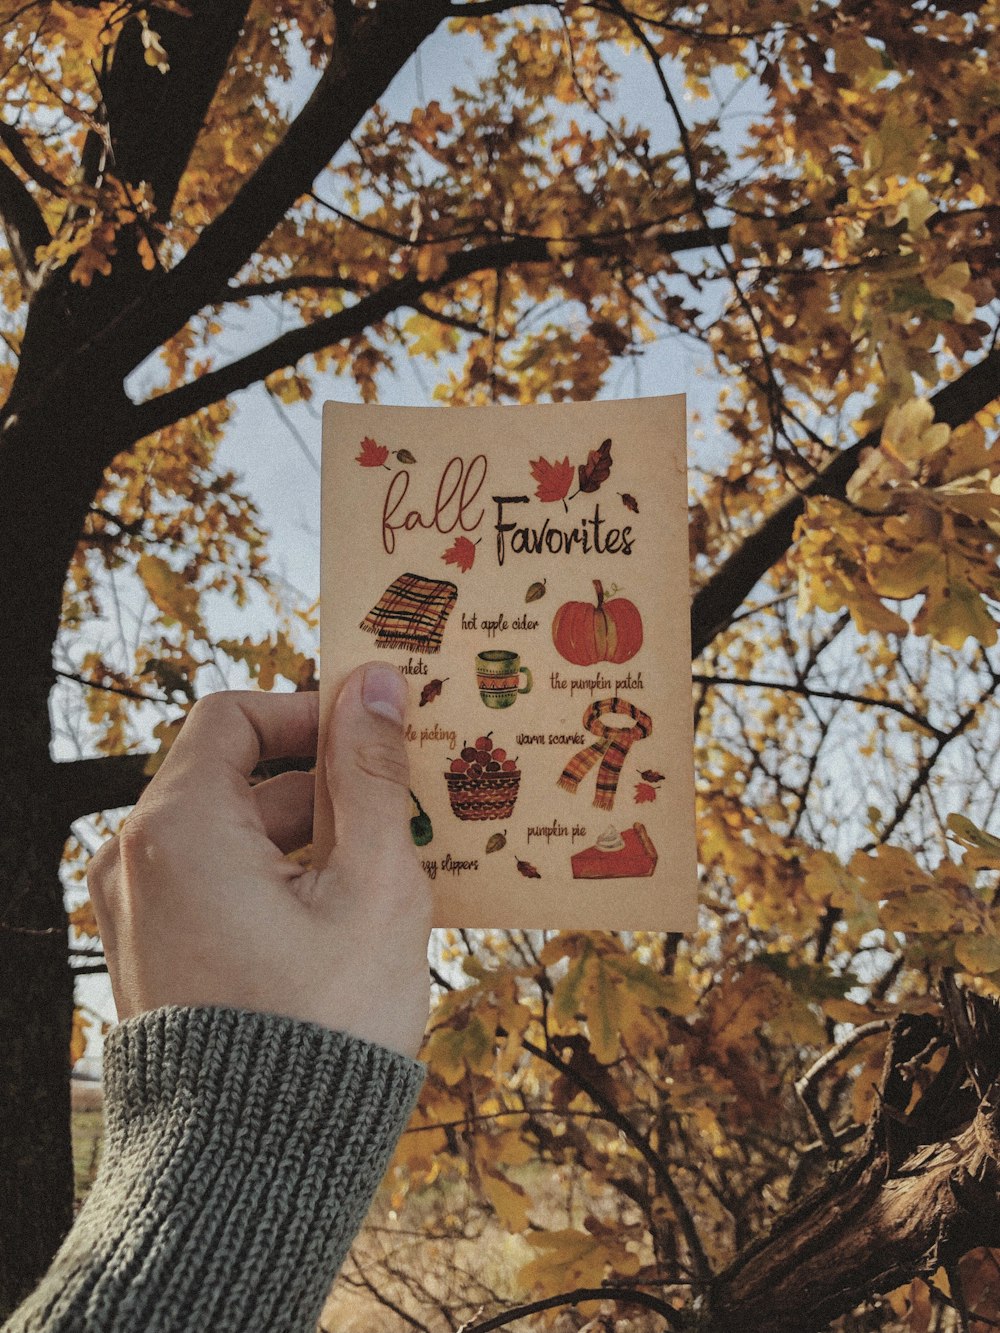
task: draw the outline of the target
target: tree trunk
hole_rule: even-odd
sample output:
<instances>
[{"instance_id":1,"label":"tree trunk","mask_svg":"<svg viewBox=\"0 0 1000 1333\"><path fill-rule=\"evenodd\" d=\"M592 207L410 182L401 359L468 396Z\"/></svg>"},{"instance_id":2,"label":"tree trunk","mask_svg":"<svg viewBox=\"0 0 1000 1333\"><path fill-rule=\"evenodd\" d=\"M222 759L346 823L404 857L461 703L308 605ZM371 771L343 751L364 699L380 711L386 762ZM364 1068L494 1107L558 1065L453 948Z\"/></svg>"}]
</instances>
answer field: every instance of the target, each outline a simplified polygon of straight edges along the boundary
<instances>
[{"instance_id":1,"label":"tree trunk","mask_svg":"<svg viewBox=\"0 0 1000 1333\"><path fill-rule=\"evenodd\" d=\"M958 989L948 974L942 986L944 1016L905 1015L896 1021L888 1048L877 1106L860 1153L817 1190L774 1220L767 1235L747 1248L713 1284L711 1310L705 1327L715 1333L767 1328L771 1333L819 1333L834 1319L852 1311L866 1294L887 1292L918 1276L930 1276L941 1266L950 1267L972 1248L1000 1245L1000 1007L992 1000ZM935 1072L934 1060L944 1052L944 1064Z\"/></svg>"},{"instance_id":2,"label":"tree trunk","mask_svg":"<svg viewBox=\"0 0 1000 1333\"><path fill-rule=\"evenodd\" d=\"M58 869L66 831L55 828L45 799L49 770L47 712L13 716L6 701L0 708L0 732L5 738L0 789L0 1200L0 1322L39 1280L72 1220L73 1186L70 1122L69 1055L73 1006L73 983L67 949L67 921Z\"/></svg>"},{"instance_id":3,"label":"tree trunk","mask_svg":"<svg viewBox=\"0 0 1000 1333\"><path fill-rule=\"evenodd\" d=\"M118 394L102 391L99 383L50 394L19 377L18 391L0 417L0 604L3 608L4 680L0 695L0 1133L0 1320L41 1277L72 1220L73 1188L69 1079L74 984L68 956L68 928L59 868L68 828L49 750L51 735L48 701L54 681L52 650L60 622L63 586L82 523L101 476L101 453L114 447Z\"/></svg>"}]
</instances>

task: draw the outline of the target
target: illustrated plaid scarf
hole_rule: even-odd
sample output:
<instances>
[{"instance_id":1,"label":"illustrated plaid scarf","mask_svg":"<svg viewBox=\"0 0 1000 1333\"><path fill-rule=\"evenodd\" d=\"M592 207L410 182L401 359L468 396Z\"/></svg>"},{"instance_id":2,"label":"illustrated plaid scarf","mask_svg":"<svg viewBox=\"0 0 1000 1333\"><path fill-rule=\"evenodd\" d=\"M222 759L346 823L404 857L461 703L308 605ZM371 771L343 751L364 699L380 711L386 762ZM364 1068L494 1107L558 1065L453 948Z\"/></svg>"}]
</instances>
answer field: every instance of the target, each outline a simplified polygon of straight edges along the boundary
<instances>
[{"instance_id":1,"label":"illustrated plaid scarf","mask_svg":"<svg viewBox=\"0 0 1000 1333\"><path fill-rule=\"evenodd\" d=\"M407 572L393 581L361 623L360 627L376 636L378 647L405 649L418 652L433 653L439 652L445 623L456 601L458 589L454 583L420 576Z\"/></svg>"},{"instance_id":2,"label":"illustrated plaid scarf","mask_svg":"<svg viewBox=\"0 0 1000 1333\"><path fill-rule=\"evenodd\" d=\"M649 716L624 699L613 697L592 702L584 713L582 723L583 727L598 736L597 742L572 757L558 780L558 787L573 793L592 767L600 760L594 802L596 807L606 810L613 808L620 773L632 744L650 735L653 723ZM631 727L607 727L599 719L610 714L633 718L635 724Z\"/></svg>"}]
</instances>

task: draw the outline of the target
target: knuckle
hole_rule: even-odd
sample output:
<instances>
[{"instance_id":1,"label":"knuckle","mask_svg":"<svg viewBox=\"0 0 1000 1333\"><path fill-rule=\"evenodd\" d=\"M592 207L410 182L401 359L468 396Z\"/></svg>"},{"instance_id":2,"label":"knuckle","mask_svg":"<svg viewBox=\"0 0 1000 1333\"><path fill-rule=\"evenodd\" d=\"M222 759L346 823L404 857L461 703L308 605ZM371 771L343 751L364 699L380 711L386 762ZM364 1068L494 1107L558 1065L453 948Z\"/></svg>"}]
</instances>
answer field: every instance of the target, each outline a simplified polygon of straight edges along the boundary
<instances>
[{"instance_id":1,"label":"knuckle","mask_svg":"<svg viewBox=\"0 0 1000 1333\"><path fill-rule=\"evenodd\" d=\"M358 767L369 775L407 787L409 783L409 767L405 752L400 746L378 742L363 741L357 746L355 759Z\"/></svg>"},{"instance_id":2,"label":"knuckle","mask_svg":"<svg viewBox=\"0 0 1000 1333\"><path fill-rule=\"evenodd\" d=\"M120 840L117 834L106 840L89 859L86 872L87 887L92 900L106 895L113 884L113 880L118 867L120 856Z\"/></svg>"},{"instance_id":3,"label":"knuckle","mask_svg":"<svg viewBox=\"0 0 1000 1333\"><path fill-rule=\"evenodd\" d=\"M222 690L199 697L192 706L187 717L187 724L194 726L212 720L217 720L231 714L246 691Z\"/></svg>"},{"instance_id":4,"label":"knuckle","mask_svg":"<svg viewBox=\"0 0 1000 1333\"><path fill-rule=\"evenodd\" d=\"M151 813L137 808L125 819L118 836L120 862L127 873L148 866L169 851L169 830L171 822L161 809Z\"/></svg>"}]
</instances>

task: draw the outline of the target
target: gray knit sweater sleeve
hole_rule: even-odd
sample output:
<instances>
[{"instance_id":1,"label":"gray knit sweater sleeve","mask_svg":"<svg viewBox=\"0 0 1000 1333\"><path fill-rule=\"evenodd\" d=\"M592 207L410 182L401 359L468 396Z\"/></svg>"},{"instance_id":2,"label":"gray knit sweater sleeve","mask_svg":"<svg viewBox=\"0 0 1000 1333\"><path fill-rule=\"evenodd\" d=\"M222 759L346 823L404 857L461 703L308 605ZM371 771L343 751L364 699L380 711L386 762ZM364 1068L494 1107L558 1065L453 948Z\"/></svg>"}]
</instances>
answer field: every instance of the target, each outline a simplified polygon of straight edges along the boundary
<instances>
[{"instance_id":1,"label":"gray knit sweater sleeve","mask_svg":"<svg viewBox=\"0 0 1000 1333\"><path fill-rule=\"evenodd\" d=\"M42 1283L5 1325L2 1333L273 1333L313 1333L327 1292L361 1222L415 1104L425 1073L423 1065L379 1046L308 1022L236 1009L168 1007L142 1014L114 1028L105 1045L106 1145L97 1178L78 1218Z\"/></svg>"}]
</instances>

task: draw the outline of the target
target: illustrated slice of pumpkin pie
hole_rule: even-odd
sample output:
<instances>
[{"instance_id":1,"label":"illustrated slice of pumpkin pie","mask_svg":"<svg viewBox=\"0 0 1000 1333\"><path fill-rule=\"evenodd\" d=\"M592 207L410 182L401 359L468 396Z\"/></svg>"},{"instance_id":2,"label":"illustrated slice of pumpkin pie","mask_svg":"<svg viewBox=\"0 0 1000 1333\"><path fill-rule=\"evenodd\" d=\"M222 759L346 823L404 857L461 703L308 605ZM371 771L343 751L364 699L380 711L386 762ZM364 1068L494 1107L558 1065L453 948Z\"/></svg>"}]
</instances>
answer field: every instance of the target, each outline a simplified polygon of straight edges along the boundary
<instances>
[{"instance_id":1,"label":"illustrated slice of pumpkin pie","mask_svg":"<svg viewBox=\"0 0 1000 1333\"><path fill-rule=\"evenodd\" d=\"M572 855L571 864L573 877L579 879L594 879L650 876L657 864L658 854L644 825L637 821L633 826L620 832L611 826L600 836L595 844Z\"/></svg>"}]
</instances>

